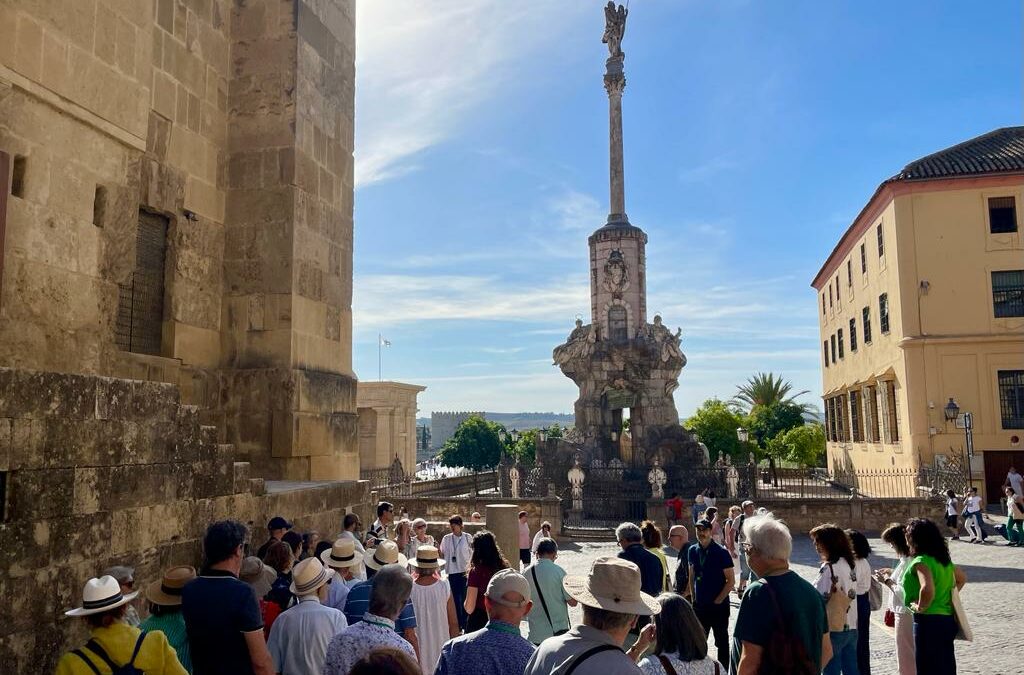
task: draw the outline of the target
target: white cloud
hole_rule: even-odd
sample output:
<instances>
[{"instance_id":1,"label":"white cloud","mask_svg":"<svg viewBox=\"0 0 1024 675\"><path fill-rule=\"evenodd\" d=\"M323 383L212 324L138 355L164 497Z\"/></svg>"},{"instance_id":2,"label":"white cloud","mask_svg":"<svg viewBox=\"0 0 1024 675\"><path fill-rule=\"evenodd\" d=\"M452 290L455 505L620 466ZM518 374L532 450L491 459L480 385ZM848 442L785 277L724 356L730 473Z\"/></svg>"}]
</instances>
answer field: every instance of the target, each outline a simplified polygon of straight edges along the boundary
<instances>
[{"instance_id":1,"label":"white cloud","mask_svg":"<svg viewBox=\"0 0 1024 675\"><path fill-rule=\"evenodd\" d=\"M491 347L483 347L479 350L486 353L499 355L506 354L513 354L521 352L525 350L525 347L511 347L507 348Z\"/></svg>"},{"instance_id":2,"label":"white cloud","mask_svg":"<svg viewBox=\"0 0 1024 675\"><path fill-rule=\"evenodd\" d=\"M530 84L531 65L550 48L581 13L594 10L587 3L453 2L414 0L363 0L357 4L357 62L356 187L403 175L418 168L415 157L424 150L445 140L465 122L471 111L503 89Z\"/></svg>"},{"instance_id":3,"label":"white cloud","mask_svg":"<svg viewBox=\"0 0 1024 675\"><path fill-rule=\"evenodd\" d=\"M563 229L577 232L590 232L604 224L607 215L604 208L593 196L572 189L567 187L561 194L548 201L548 207L555 217L557 225Z\"/></svg>"}]
</instances>

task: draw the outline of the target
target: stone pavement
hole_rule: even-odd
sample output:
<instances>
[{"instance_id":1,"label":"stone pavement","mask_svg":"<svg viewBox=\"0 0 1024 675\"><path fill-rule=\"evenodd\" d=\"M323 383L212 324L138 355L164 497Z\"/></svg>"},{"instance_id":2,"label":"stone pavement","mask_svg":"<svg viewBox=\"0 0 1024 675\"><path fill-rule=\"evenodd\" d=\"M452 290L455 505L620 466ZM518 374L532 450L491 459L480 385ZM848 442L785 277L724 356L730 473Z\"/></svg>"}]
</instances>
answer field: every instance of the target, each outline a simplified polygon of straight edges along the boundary
<instances>
[{"instance_id":1,"label":"stone pavement","mask_svg":"<svg viewBox=\"0 0 1024 675\"><path fill-rule=\"evenodd\" d=\"M962 592L962 599L968 613L975 636L974 643L956 642L958 674L1008 675L1024 673L1024 651L1020 646L1019 629L1012 627L1010 617L1019 622L1024 601L1024 549L1005 547L1000 544L972 545L962 541L950 541L953 560L967 573L968 581ZM562 541L558 561L570 574L585 575L596 558L617 553L619 547L615 543ZM872 614L871 637L872 675L897 675L892 630L884 626L882 610ZM794 542L793 569L813 583L817 573L817 556L808 537L800 536ZM873 538L871 542L874 552L870 560L873 567L894 567L896 562L888 546L879 539ZM569 610L574 626L582 620L581 611L579 607ZM731 625L735 620L738 604L734 594ZM989 540L996 541L997 534Z\"/></svg>"}]
</instances>

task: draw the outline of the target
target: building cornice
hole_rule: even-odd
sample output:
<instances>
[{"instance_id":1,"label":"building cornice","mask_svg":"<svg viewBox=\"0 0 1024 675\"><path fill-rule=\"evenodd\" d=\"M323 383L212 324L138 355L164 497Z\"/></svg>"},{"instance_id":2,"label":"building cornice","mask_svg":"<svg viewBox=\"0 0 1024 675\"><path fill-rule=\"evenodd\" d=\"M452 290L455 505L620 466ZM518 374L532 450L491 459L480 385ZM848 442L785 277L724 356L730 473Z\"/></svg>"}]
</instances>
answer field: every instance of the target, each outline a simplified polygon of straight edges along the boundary
<instances>
[{"instance_id":1,"label":"building cornice","mask_svg":"<svg viewBox=\"0 0 1024 675\"><path fill-rule=\"evenodd\" d=\"M897 344L902 349L924 347L933 344L982 343L989 344L1003 342L1010 342L1020 346L1024 337L1024 331L1009 331L1005 333L962 334L958 335L938 335L906 336L900 339Z\"/></svg>"}]
</instances>

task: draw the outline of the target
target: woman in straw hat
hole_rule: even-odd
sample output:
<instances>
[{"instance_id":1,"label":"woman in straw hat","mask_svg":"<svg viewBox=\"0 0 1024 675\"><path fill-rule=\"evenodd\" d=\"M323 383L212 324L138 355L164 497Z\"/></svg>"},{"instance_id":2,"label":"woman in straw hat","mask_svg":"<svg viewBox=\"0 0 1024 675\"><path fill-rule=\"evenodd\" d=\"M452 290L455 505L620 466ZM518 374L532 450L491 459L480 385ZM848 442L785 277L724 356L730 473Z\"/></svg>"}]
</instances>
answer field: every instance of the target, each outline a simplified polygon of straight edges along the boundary
<instances>
[{"instance_id":1,"label":"woman in straw hat","mask_svg":"<svg viewBox=\"0 0 1024 675\"><path fill-rule=\"evenodd\" d=\"M100 675L130 663L148 675L187 675L164 634L158 631L150 633L128 625L124 621L127 604L136 597L137 592L124 594L118 581L110 575L91 579L84 585L82 606L64 612L67 616L84 618L90 628L90 639L85 646L62 655L55 671L56 675Z\"/></svg>"},{"instance_id":2,"label":"woman in straw hat","mask_svg":"<svg viewBox=\"0 0 1024 675\"><path fill-rule=\"evenodd\" d=\"M190 566L176 566L165 571L160 580L152 582L146 587L145 595L149 603L150 616L141 624L140 629L148 631L162 631L177 654L179 660L187 672L193 672L185 623L181 612L182 590L187 583L196 577L196 570Z\"/></svg>"},{"instance_id":3,"label":"woman in straw hat","mask_svg":"<svg viewBox=\"0 0 1024 675\"><path fill-rule=\"evenodd\" d=\"M411 598L417 621L416 631L419 643L418 658L424 673L432 673L443 645L448 639L458 636L460 632L450 588L447 580L441 579L439 575L440 568L444 566L445 561L439 558L438 549L431 544L418 547L415 557L409 560L409 565L413 570L414 582L411 594Z\"/></svg>"},{"instance_id":4,"label":"woman in straw hat","mask_svg":"<svg viewBox=\"0 0 1024 675\"><path fill-rule=\"evenodd\" d=\"M689 602L680 595L673 593L663 593L656 598L662 609L655 617L656 636L653 654L642 659L638 665L646 675L718 675L726 673L726 667L708 655L707 639L702 626Z\"/></svg>"}]
</instances>

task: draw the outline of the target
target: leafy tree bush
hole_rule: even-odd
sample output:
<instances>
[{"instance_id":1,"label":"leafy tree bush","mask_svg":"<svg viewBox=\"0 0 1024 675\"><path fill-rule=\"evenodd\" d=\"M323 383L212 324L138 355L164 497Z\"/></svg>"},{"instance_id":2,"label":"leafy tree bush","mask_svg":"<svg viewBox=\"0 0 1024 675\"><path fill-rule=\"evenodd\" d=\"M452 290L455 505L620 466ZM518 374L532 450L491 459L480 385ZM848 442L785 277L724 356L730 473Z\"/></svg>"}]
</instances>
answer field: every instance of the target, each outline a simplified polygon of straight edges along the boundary
<instances>
[{"instance_id":1,"label":"leafy tree bush","mask_svg":"<svg viewBox=\"0 0 1024 675\"><path fill-rule=\"evenodd\" d=\"M736 429L744 425L744 419L733 406L714 397L703 402L694 415L684 421L684 427L697 434L701 442L707 446L711 454L713 462L720 451L729 455L736 461L745 461L750 447L738 441Z\"/></svg>"},{"instance_id":2,"label":"leafy tree bush","mask_svg":"<svg viewBox=\"0 0 1024 675\"><path fill-rule=\"evenodd\" d=\"M477 470L493 468L499 463L502 446L499 436L501 425L487 421L478 415L473 415L461 423L453 435L444 445L437 457L443 465L451 467L465 467Z\"/></svg>"},{"instance_id":3,"label":"leafy tree bush","mask_svg":"<svg viewBox=\"0 0 1024 675\"><path fill-rule=\"evenodd\" d=\"M792 428L776 436L769 440L767 450L770 455L775 457L806 466L818 466L826 453L826 440L824 427L820 424L808 424Z\"/></svg>"}]
</instances>

